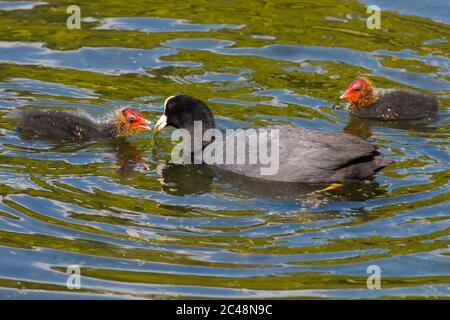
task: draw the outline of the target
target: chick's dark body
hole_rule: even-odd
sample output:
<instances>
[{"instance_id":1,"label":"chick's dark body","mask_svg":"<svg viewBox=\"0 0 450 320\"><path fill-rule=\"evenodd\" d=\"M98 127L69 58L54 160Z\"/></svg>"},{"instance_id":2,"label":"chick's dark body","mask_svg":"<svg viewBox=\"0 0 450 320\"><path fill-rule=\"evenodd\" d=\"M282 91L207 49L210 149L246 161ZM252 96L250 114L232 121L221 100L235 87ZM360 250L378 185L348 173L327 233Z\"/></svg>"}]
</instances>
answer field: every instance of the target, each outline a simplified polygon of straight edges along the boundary
<instances>
[{"instance_id":1,"label":"chick's dark body","mask_svg":"<svg viewBox=\"0 0 450 320\"><path fill-rule=\"evenodd\" d=\"M23 112L17 128L20 132L33 138L38 138L71 141L80 141L92 139L112 137L114 128L113 123L105 122L97 122L85 115L55 110L28 110Z\"/></svg>"},{"instance_id":2,"label":"chick's dark body","mask_svg":"<svg viewBox=\"0 0 450 320\"><path fill-rule=\"evenodd\" d=\"M434 96L426 95L405 91L399 91L401 90L383 94L375 101L369 105L361 108L350 108L350 114L363 118L385 120L411 120L434 116L438 110L438 101Z\"/></svg>"}]
</instances>

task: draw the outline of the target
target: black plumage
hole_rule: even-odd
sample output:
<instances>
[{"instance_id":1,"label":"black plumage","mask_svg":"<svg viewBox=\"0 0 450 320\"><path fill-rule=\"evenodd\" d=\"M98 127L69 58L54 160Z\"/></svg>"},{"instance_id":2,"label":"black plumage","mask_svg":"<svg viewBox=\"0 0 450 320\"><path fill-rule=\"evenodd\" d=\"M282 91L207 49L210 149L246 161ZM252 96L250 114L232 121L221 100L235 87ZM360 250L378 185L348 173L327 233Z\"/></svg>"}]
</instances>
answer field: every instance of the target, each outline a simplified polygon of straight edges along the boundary
<instances>
[{"instance_id":1,"label":"black plumage","mask_svg":"<svg viewBox=\"0 0 450 320\"><path fill-rule=\"evenodd\" d=\"M384 120L411 120L435 116L439 108L437 99L433 96L406 91L397 90L389 93L382 94L372 103L364 107L358 108L350 108L349 113L361 118Z\"/></svg>"},{"instance_id":2,"label":"black plumage","mask_svg":"<svg viewBox=\"0 0 450 320\"><path fill-rule=\"evenodd\" d=\"M17 129L22 133L31 137L36 137L44 139L50 139L72 141L80 141L89 139L104 138L111 137L114 130L114 126L112 122L97 122L85 115L55 110L27 110L22 113Z\"/></svg>"},{"instance_id":3,"label":"black plumage","mask_svg":"<svg viewBox=\"0 0 450 320\"><path fill-rule=\"evenodd\" d=\"M433 96L410 91L400 90L389 91L385 93L377 91L370 80L365 77L361 77L354 80L349 84L345 91L340 97L340 99L345 99L350 102L349 111L350 114L361 118L373 119L385 121L398 120L410 120L419 119L427 117L434 117L439 109L439 104L437 98Z\"/></svg>"},{"instance_id":4,"label":"black plumage","mask_svg":"<svg viewBox=\"0 0 450 320\"><path fill-rule=\"evenodd\" d=\"M54 110L27 110L23 112L17 126L17 130L27 137L36 138L69 141L80 141L103 138L110 138L135 134L141 131L149 130L148 125L149 122L138 112L131 108L123 108L117 110L102 121L97 121L85 114Z\"/></svg>"},{"instance_id":5,"label":"black plumage","mask_svg":"<svg viewBox=\"0 0 450 320\"><path fill-rule=\"evenodd\" d=\"M283 126L279 125L264 128L270 130L279 130L279 169L275 174L263 175L260 170L263 166L259 162L255 164L247 163L239 164L236 160L237 154L232 164L215 164L216 167L238 174L249 177L272 181L289 182L342 182L352 180L360 180L368 178L393 161L384 158L377 150L375 146L357 137L344 133L331 133L290 126ZM187 130L193 135L193 119L203 122L206 128L214 128L214 122L211 112L205 103L190 96L183 95L172 97L166 100L164 113L155 127L158 131L168 125ZM247 155L252 135L258 135L256 130L236 131L235 141L244 141ZM204 146L212 142L214 138L203 144ZM198 150L191 149L196 153Z\"/></svg>"}]
</instances>

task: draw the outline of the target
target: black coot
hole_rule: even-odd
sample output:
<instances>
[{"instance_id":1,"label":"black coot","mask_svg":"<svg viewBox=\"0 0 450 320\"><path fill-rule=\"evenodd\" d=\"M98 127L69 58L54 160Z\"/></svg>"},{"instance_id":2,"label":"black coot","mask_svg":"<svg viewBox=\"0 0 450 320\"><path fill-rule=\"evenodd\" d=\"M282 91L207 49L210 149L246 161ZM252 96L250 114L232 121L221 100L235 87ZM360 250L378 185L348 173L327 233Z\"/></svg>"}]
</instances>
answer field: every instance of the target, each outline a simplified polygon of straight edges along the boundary
<instances>
[{"instance_id":1,"label":"black coot","mask_svg":"<svg viewBox=\"0 0 450 320\"><path fill-rule=\"evenodd\" d=\"M215 164L221 169L249 177L273 181L288 182L341 182L366 179L393 161L384 158L377 150L375 146L357 137L344 133L335 132L330 133L290 126L277 125L265 128L279 130L279 169L275 174L267 175L261 174L261 164ZM187 130L194 136L194 121L201 121L203 132L216 127L211 111L204 102L188 95L177 95L167 99L164 106L164 113L155 126L155 130L159 131L168 126ZM256 134L254 129L251 133L243 130L236 133L237 140L244 140L247 148L252 134ZM203 149L214 140L214 136L211 140L203 143Z\"/></svg>"}]
</instances>

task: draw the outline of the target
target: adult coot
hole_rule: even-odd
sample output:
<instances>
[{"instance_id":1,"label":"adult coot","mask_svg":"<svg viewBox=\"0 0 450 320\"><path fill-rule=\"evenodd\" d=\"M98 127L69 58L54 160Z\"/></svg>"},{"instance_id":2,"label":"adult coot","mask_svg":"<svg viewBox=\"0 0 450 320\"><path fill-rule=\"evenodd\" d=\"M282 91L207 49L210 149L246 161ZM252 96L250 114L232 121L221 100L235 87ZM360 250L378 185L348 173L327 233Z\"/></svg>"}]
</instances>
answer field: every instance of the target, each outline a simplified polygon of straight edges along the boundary
<instances>
[{"instance_id":1,"label":"adult coot","mask_svg":"<svg viewBox=\"0 0 450 320\"><path fill-rule=\"evenodd\" d=\"M249 177L273 181L288 182L341 182L366 179L393 161L386 159L377 151L377 147L357 137L344 133L335 132L329 133L286 125L278 125L264 128L278 131L279 150L272 149L271 152L278 151L279 169L273 174L262 174L261 163L252 164L248 163L242 164L236 163L220 164L213 164L219 168ZM201 121L203 132L216 127L210 110L204 102L188 95L178 95L167 98L164 105L164 113L155 125L155 130L160 131L168 126L186 130L194 137L194 121ZM235 141L245 141L247 152L253 135L258 134L256 130L246 129L235 133ZM202 148L204 149L215 140L215 137L210 137L210 141L203 141Z\"/></svg>"},{"instance_id":2,"label":"adult coot","mask_svg":"<svg viewBox=\"0 0 450 320\"><path fill-rule=\"evenodd\" d=\"M350 103L348 110L350 114L362 118L382 120L408 120L434 116L437 112L439 108L438 101L434 96L401 90L396 90L383 93L376 90L371 82L365 76L354 80L349 84L345 91L340 97L340 99L347 99Z\"/></svg>"}]
</instances>

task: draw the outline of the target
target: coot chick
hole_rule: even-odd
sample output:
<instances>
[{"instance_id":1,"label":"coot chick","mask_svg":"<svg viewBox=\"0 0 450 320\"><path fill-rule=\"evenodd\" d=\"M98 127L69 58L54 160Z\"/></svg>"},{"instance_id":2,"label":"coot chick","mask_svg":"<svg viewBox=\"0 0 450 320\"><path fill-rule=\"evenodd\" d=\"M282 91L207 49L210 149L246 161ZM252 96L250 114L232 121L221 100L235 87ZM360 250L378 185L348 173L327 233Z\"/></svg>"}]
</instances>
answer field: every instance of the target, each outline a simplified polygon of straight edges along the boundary
<instances>
[{"instance_id":1,"label":"coot chick","mask_svg":"<svg viewBox=\"0 0 450 320\"><path fill-rule=\"evenodd\" d=\"M112 138L136 134L142 131L151 130L148 126L150 122L144 118L142 114L131 108L123 108L115 111L112 115L101 121L97 121L84 114L53 110L27 110L22 113L17 129L27 135L34 138L51 139L69 141L81 141L102 138Z\"/></svg>"},{"instance_id":2,"label":"coot chick","mask_svg":"<svg viewBox=\"0 0 450 320\"><path fill-rule=\"evenodd\" d=\"M361 77L354 80L349 84L345 91L340 97L340 99L347 99L350 103L348 110L350 114L362 118L382 120L407 120L418 119L426 117L433 117L437 112L439 108L438 101L434 96L428 95L402 90L396 90L383 93L376 90L370 80L365 77Z\"/></svg>"},{"instance_id":3,"label":"coot chick","mask_svg":"<svg viewBox=\"0 0 450 320\"><path fill-rule=\"evenodd\" d=\"M276 173L269 175L262 175L261 170L262 164L240 164L236 161L231 164L213 164L220 168L231 172L249 177L261 179L268 181L293 182L343 182L351 180L362 180L368 178L393 161L384 158L377 150L375 146L357 137L344 133L337 132L329 133L286 125L278 125L265 128L279 130L279 147L278 151L279 167ZM211 111L205 103L193 97L185 95L176 95L168 98L165 102L164 113L155 125L155 130L160 131L168 125L180 129L186 129L193 137L194 133L194 121L201 121L203 131L215 128L215 124ZM248 151L248 143L256 131L242 130L236 133L236 140L244 141ZM214 140L214 136L210 141L205 143L203 148Z\"/></svg>"}]
</instances>

